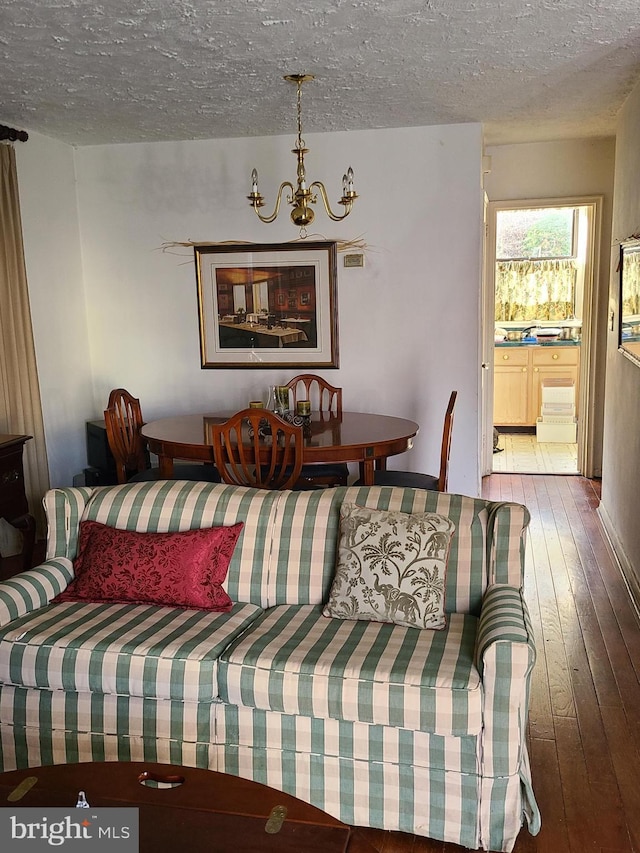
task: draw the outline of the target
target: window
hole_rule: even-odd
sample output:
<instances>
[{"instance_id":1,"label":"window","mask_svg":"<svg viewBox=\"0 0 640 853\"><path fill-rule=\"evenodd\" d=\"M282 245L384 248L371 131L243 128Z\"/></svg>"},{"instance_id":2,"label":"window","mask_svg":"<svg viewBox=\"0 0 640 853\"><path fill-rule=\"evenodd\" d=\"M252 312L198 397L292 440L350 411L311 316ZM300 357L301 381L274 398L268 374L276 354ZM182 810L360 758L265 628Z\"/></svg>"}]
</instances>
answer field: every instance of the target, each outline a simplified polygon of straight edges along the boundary
<instances>
[{"instance_id":1,"label":"window","mask_svg":"<svg viewBox=\"0 0 640 853\"><path fill-rule=\"evenodd\" d=\"M576 256L576 221L577 211L573 208L543 208L526 210L507 210L498 212L497 221L497 239L496 256L498 260L571 258Z\"/></svg>"},{"instance_id":2,"label":"window","mask_svg":"<svg viewBox=\"0 0 640 853\"><path fill-rule=\"evenodd\" d=\"M561 208L518 209L498 211L496 225L495 321L502 322L564 321L576 316L576 289L579 266L577 256L578 208Z\"/></svg>"}]
</instances>

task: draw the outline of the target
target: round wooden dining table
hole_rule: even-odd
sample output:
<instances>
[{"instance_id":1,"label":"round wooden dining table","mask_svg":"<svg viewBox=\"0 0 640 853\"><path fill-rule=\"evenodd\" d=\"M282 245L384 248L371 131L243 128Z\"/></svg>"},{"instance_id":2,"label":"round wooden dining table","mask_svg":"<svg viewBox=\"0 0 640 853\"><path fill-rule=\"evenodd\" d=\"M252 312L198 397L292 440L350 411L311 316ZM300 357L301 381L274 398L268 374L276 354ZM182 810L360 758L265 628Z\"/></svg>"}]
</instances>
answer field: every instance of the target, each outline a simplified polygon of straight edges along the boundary
<instances>
[{"instance_id":1,"label":"round wooden dining table","mask_svg":"<svg viewBox=\"0 0 640 853\"><path fill-rule=\"evenodd\" d=\"M410 420L385 415L351 412L343 412L339 415L312 411L310 426L304 438L303 464L319 463L358 462L360 466L360 476L365 485L374 485L374 469L385 470L387 457L410 450L419 428L418 424ZM146 423L141 431L150 451L158 456L161 476L169 478L173 475L173 459L180 459L214 463L214 458L210 426L228 419L236 411L230 410L204 414L189 414L170 417Z\"/></svg>"}]
</instances>

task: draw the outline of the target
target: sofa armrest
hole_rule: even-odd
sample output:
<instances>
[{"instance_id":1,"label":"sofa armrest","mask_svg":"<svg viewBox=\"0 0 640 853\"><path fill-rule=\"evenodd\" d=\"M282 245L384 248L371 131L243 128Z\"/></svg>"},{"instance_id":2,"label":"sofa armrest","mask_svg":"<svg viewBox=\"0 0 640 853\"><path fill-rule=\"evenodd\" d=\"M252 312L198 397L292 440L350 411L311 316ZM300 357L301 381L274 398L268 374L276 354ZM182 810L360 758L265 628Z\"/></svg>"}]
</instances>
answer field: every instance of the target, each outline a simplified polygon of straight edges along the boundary
<instances>
[{"instance_id":1,"label":"sofa armrest","mask_svg":"<svg viewBox=\"0 0 640 853\"><path fill-rule=\"evenodd\" d=\"M506 584L517 588L522 586L524 578L524 565L526 534L530 519L530 513L524 505L511 502L500 502L491 504L488 527L488 586L495 584Z\"/></svg>"},{"instance_id":2,"label":"sofa armrest","mask_svg":"<svg viewBox=\"0 0 640 853\"><path fill-rule=\"evenodd\" d=\"M521 589L505 584L494 584L487 589L483 601L476 644L476 664L483 684L483 722L484 734L483 757L483 775L495 777L508 775L518 771L522 766L525 743L531 674L535 661L536 653L529 614Z\"/></svg>"},{"instance_id":3,"label":"sofa armrest","mask_svg":"<svg viewBox=\"0 0 640 853\"><path fill-rule=\"evenodd\" d=\"M26 571L0 583L0 627L29 612L45 606L57 595L65 589L74 576L73 565L69 559L62 557L50 559L36 568Z\"/></svg>"},{"instance_id":4,"label":"sofa armrest","mask_svg":"<svg viewBox=\"0 0 640 853\"><path fill-rule=\"evenodd\" d=\"M86 487L65 487L48 490L43 499L43 503L48 525L46 556L47 560L63 557L73 560L76 555L80 521L92 496L100 490Z\"/></svg>"},{"instance_id":5,"label":"sofa armrest","mask_svg":"<svg viewBox=\"0 0 640 853\"><path fill-rule=\"evenodd\" d=\"M482 679L483 701L482 763L481 770L483 792L480 819L480 833L485 849L510 850L522 823L526 820L531 834L536 835L540 831L541 819L533 791L526 741L531 674L536 655L529 613L520 588L505 584L493 584L486 590L481 611L476 646L476 663ZM520 808L501 809L497 804L507 801L507 792L515 784L519 790Z\"/></svg>"}]
</instances>

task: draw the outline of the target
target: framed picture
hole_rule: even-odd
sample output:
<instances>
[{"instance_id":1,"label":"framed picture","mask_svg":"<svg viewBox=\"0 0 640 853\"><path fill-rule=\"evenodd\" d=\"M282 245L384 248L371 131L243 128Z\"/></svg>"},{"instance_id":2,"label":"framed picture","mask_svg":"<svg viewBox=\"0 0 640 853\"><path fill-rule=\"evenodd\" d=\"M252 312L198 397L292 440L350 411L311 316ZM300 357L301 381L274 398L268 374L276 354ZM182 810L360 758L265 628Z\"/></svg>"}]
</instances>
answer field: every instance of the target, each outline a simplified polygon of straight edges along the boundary
<instances>
[{"instance_id":1,"label":"framed picture","mask_svg":"<svg viewBox=\"0 0 640 853\"><path fill-rule=\"evenodd\" d=\"M251 368L294 367L337 368L339 364L336 278L337 250L335 242L304 242L282 244L236 244L194 246L198 300L201 364L202 368Z\"/></svg>"},{"instance_id":2,"label":"framed picture","mask_svg":"<svg viewBox=\"0 0 640 853\"><path fill-rule=\"evenodd\" d=\"M620 274L619 314L619 348L622 353L635 363L640 366L640 240L633 240L622 243L620 247L620 262L619 266Z\"/></svg>"}]
</instances>

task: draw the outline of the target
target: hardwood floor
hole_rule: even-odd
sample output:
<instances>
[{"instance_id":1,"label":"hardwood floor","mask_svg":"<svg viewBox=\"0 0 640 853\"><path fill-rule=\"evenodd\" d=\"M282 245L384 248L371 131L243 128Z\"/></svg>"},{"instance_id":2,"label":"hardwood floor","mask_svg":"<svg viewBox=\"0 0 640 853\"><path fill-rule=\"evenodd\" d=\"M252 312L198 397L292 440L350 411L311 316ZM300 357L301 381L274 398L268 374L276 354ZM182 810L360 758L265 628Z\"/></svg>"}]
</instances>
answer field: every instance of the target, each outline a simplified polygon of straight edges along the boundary
<instances>
[{"instance_id":1,"label":"hardwood floor","mask_svg":"<svg viewBox=\"0 0 640 853\"><path fill-rule=\"evenodd\" d=\"M527 545L525 591L536 634L537 659L533 680L529 726L529 745L534 789L542 815L542 829L536 838L522 829L513 853L640 853L640 623L600 525L596 510L600 497L599 483L576 476L493 474L484 480L483 497L498 500L514 500L526 504L532 515ZM465 848L399 833L362 829L357 831L378 853L453 853Z\"/></svg>"},{"instance_id":2,"label":"hardwood floor","mask_svg":"<svg viewBox=\"0 0 640 853\"><path fill-rule=\"evenodd\" d=\"M483 497L498 500L514 500L526 504L532 515L527 544L525 590L534 625L538 654L533 679L529 725L529 743L534 789L542 814L542 830L534 839L525 828L519 836L513 853L640 853L640 624L595 512L600 498L599 483L576 476L493 474L484 480ZM372 849L381 853L453 853L464 848L406 834L357 828L349 853L363 853Z\"/></svg>"}]
</instances>

